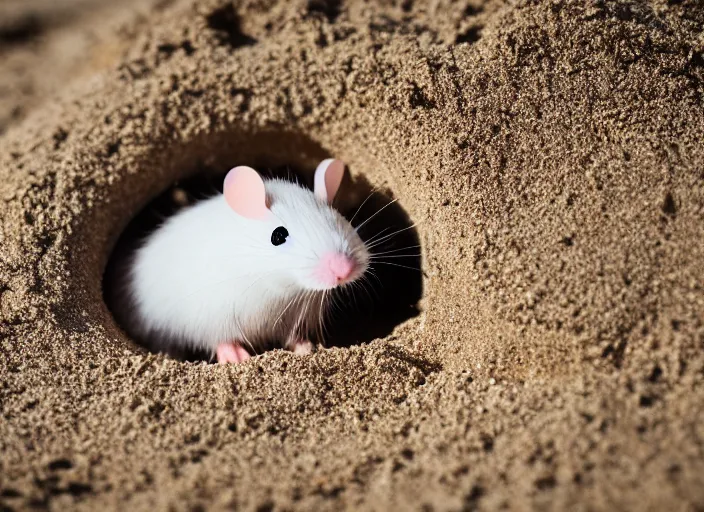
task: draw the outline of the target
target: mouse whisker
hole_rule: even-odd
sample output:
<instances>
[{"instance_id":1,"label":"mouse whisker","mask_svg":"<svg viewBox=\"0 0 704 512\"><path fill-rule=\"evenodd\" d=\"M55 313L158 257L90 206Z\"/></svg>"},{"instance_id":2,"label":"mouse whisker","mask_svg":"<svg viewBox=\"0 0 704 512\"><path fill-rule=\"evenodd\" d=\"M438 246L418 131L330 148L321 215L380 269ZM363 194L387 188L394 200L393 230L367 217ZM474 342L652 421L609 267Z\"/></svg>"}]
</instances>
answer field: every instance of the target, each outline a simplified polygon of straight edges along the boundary
<instances>
[{"instance_id":1,"label":"mouse whisker","mask_svg":"<svg viewBox=\"0 0 704 512\"><path fill-rule=\"evenodd\" d=\"M352 217L349 221L350 224L352 224L357 215L360 211L362 208L378 189L378 187L374 187L367 197L360 205L353 216Z\"/></svg>"},{"instance_id":2,"label":"mouse whisker","mask_svg":"<svg viewBox=\"0 0 704 512\"><path fill-rule=\"evenodd\" d=\"M257 353L256 349L254 345L248 338L244 329L239 324L238 328L240 332L240 334L243 340L248 346L255 355ZM237 323L239 323L239 320L237 320Z\"/></svg>"},{"instance_id":3,"label":"mouse whisker","mask_svg":"<svg viewBox=\"0 0 704 512\"><path fill-rule=\"evenodd\" d=\"M383 283L374 270L375 269L369 268L368 270L368 274L375 278L379 284L383 289ZM366 272L363 278L368 279L371 285L371 281L368 277Z\"/></svg>"},{"instance_id":4,"label":"mouse whisker","mask_svg":"<svg viewBox=\"0 0 704 512\"><path fill-rule=\"evenodd\" d=\"M362 280L359 280L355 283L356 285L352 291L351 295L353 299L355 308L360 311L360 304L363 304L363 302L360 302L362 298L361 293L369 297L369 292L364 285Z\"/></svg>"},{"instance_id":5,"label":"mouse whisker","mask_svg":"<svg viewBox=\"0 0 704 512\"><path fill-rule=\"evenodd\" d=\"M422 273L422 270L419 268L404 265L388 262L380 261L376 261L375 264L381 264L398 267L420 272Z\"/></svg>"},{"instance_id":6,"label":"mouse whisker","mask_svg":"<svg viewBox=\"0 0 704 512\"><path fill-rule=\"evenodd\" d=\"M292 328L293 334L295 336L297 336L300 329L306 308L305 306L307 302L309 296L311 292L305 292L300 295L301 299L301 303L303 307L300 308L299 312L298 317Z\"/></svg>"},{"instance_id":7,"label":"mouse whisker","mask_svg":"<svg viewBox=\"0 0 704 512\"><path fill-rule=\"evenodd\" d=\"M312 292L310 292L309 300L307 301L303 318L304 318L306 331L308 331L313 327L317 327L309 325L311 308L313 307L316 298L316 294L313 290Z\"/></svg>"},{"instance_id":8,"label":"mouse whisker","mask_svg":"<svg viewBox=\"0 0 704 512\"><path fill-rule=\"evenodd\" d=\"M385 241L403 232L413 228L417 227L418 223L405 227L385 236L378 239L374 241L374 243L367 245L370 250L375 247L379 246L381 244Z\"/></svg>"},{"instance_id":9,"label":"mouse whisker","mask_svg":"<svg viewBox=\"0 0 704 512\"><path fill-rule=\"evenodd\" d=\"M349 287L346 292L353 302L356 309L359 309L358 294L356 293L358 290L363 291L364 289L360 279L349 284L353 285Z\"/></svg>"},{"instance_id":10,"label":"mouse whisker","mask_svg":"<svg viewBox=\"0 0 704 512\"><path fill-rule=\"evenodd\" d=\"M395 198L382 207L376 212L359 225L360 226L355 227L355 231L358 231L365 225L375 217L389 206L390 206L398 201L398 200L399 199Z\"/></svg>"},{"instance_id":11,"label":"mouse whisker","mask_svg":"<svg viewBox=\"0 0 704 512\"><path fill-rule=\"evenodd\" d=\"M370 258L370 260L375 261L382 261L386 259L393 258L417 258L421 256L420 254L405 254L403 255L386 255L378 257L373 255Z\"/></svg>"},{"instance_id":12,"label":"mouse whisker","mask_svg":"<svg viewBox=\"0 0 704 512\"><path fill-rule=\"evenodd\" d=\"M372 301L376 298L376 300L380 300L380 296L378 291L373 285L371 281L367 278L361 280L361 283L365 288L366 289L370 290L369 294Z\"/></svg>"},{"instance_id":13,"label":"mouse whisker","mask_svg":"<svg viewBox=\"0 0 704 512\"><path fill-rule=\"evenodd\" d=\"M391 227L387 226L378 233L377 233L365 241L367 245L374 243L379 237L391 229Z\"/></svg>"},{"instance_id":14,"label":"mouse whisker","mask_svg":"<svg viewBox=\"0 0 704 512\"><path fill-rule=\"evenodd\" d=\"M286 338L295 342L296 332L298 328L298 323L300 320L300 316L296 321L291 328L291 332L287 332L282 336L288 337ZM294 298L293 301L294 306L293 311L299 309L299 306L303 301L307 294L307 292L302 293L297 293Z\"/></svg>"},{"instance_id":15,"label":"mouse whisker","mask_svg":"<svg viewBox=\"0 0 704 512\"><path fill-rule=\"evenodd\" d=\"M327 327L325 323L325 317L324 312L327 307L325 304L326 299L328 299L331 294L330 290L326 290L321 294L321 298L319 314L319 321L321 328L321 332L320 341L324 344L326 339Z\"/></svg>"},{"instance_id":16,"label":"mouse whisker","mask_svg":"<svg viewBox=\"0 0 704 512\"><path fill-rule=\"evenodd\" d=\"M389 254L398 252L411 249L419 248L422 246L418 245L412 245L414 246L409 246L383 252L374 252L370 254L373 256L377 256Z\"/></svg>"},{"instance_id":17,"label":"mouse whisker","mask_svg":"<svg viewBox=\"0 0 704 512\"><path fill-rule=\"evenodd\" d=\"M319 292L314 292L313 295L310 306L309 313L314 312L318 309L316 305L318 299L323 297L323 293ZM314 324L314 334L316 334L319 340L322 339L322 331L320 323L320 319L319 314L317 320Z\"/></svg>"},{"instance_id":18,"label":"mouse whisker","mask_svg":"<svg viewBox=\"0 0 704 512\"><path fill-rule=\"evenodd\" d=\"M285 313L297 298L299 296L294 296L288 303L286 306L279 315L275 322L274 321L273 327L275 328L278 323L281 319Z\"/></svg>"},{"instance_id":19,"label":"mouse whisker","mask_svg":"<svg viewBox=\"0 0 704 512\"><path fill-rule=\"evenodd\" d=\"M326 315L334 316L337 311L338 311L340 307L338 301L340 294L338 293L330 293L330 300L329 305L326 311Z\"/></svg>"}]
</instances>

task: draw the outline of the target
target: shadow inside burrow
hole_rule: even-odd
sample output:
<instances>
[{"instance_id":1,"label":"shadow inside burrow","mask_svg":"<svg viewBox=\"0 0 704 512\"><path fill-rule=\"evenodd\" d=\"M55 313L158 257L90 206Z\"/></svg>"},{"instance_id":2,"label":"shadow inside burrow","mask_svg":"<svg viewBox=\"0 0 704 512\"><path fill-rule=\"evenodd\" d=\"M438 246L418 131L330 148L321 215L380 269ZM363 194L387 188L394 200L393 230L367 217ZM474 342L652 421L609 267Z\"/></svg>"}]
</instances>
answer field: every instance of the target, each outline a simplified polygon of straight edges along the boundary
<instances>
[{"instance_id":1,"label":"shadow inside burrow","mask_svg":"<svg viewBox=\"0 0 704 512\"><path fill-rule=\"evenodd\" d=\"M423 290L419 236L415 226L389 190L376 190L362 175L353 179L347 170L333 206L355 226L373 255L369 269L361 279L349 286L334 290L326 308L324 319L325 346L347 347L387 336L395 327L419 314L418 306ZM228 169L201 163L189 177L174 183L137 214L122 232L108 261L103 280L104 300L121 328L138 344L151 349L156 340L142 339L129 329L128 315L135 314L127 296L125 278L134 251L166 219L184 208L222 192L223 179ZM266 177L275 177L297 182L312 190L313 170L299 166L259 164L245 161ZM172 348L166 354L179 359L190 361L210 361L213 354L197 350ZM263 345L263 351L282 347L279 339ZM314 333L310 333L316 344L321 342ZM168 345L162 337L159 346Z\"/></svg>"}]
</instances>

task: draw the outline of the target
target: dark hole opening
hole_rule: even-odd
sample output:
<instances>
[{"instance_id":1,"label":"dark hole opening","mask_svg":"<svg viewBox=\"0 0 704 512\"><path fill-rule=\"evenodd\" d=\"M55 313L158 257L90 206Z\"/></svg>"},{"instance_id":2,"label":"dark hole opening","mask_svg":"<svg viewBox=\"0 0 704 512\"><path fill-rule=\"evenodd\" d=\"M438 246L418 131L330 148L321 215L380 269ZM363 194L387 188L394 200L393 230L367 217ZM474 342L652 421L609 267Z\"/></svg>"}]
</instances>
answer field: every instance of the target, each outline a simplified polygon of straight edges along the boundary
<instances>
[{"instance_id":1,"label":"dark hole opening","mask_svg":"<svg viewBox=\"0 0 704 512\"><path fill-rule=\"evenodd\" d=\"M419 235L408 215L394 198L392 192L376 190L363 176L358 175L352 180L347 170L340 190L333 206L356 227L361 226L358 232L372 254L370 268L360 280L360 284L337 289L325 312L325 347L347 347L387 336L396 326L419 314L418 304L422 296L423 290ZM133 219L122 233L108 262L104 278L104 298L118 323L133 340L149 349L152 345L149 339L142 339L128 328L127 315L132 314L124 289L124 280L131 256L142 241L166 219L184 208L222 192L222 185L227 169L216 169L202 165L191 177L175 183L156 198ZM290 166L266 167L251 165L264 177L277 177L299 182L303 186L312 189L312 175ZM213 361L210 351L172 348L165 352L169 355L185 361ZM281 347L282 340L272 340L261 352ZM311 332L313 341L317 344L321 342Z\"/></svg>"}]
</instances>

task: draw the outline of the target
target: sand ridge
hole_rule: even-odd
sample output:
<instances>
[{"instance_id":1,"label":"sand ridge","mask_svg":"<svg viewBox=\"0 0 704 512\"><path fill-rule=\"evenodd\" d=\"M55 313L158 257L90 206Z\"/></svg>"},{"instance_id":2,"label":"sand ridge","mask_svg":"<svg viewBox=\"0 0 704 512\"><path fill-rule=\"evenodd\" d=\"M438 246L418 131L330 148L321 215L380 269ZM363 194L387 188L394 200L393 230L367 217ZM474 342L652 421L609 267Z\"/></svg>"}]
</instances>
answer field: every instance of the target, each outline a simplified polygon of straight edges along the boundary
<instances>
[{"instance_id":1,"label":"sand ridge","mask_svg":"<svg viewBox=\"0 0 704 512\"><path fill-rule=\"evenodd\" d=\"M0 501L5 507L179 509L307 510L644 509L695 509L704 506L704 393L704 267L704 146L704 10L695 2L383 2L373 8L364 2L208 1L163 2L128 35L114 35L121 57L88 80L69 83L57 100L30 108L22 121L10 122L0 141ZM102 273L116 239L132 217L157 194L198 167L221 169L235 163L311 165L326 154L344 159L352 172L392 191L417 225L423 248L424 294L421 313L382 339L351 349L333 348L303 359L277 350L238 368L179 362L136 347L116 326L102 299Z\"/></svg>"}]
</instances>

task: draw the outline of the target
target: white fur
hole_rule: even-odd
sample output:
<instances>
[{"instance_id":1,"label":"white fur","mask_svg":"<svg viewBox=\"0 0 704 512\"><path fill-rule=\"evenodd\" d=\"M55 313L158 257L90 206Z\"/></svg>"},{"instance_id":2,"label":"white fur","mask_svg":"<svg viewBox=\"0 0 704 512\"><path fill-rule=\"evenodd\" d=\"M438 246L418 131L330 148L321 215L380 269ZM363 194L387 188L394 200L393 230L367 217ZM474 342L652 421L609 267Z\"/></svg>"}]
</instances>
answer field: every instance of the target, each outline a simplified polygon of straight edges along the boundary
<instances>
[{"instance_id":1,"label":"white fur","mask_svg":"<svg viewBox=\"0 0 704 512\"><path fill-rule=\"evenodd\" d=\"M339 250L355 258L359 268L355 279L366 270L370 254L354 229L340 214L308 190L286 180L264 180L272 216L266 220L249 220L230 210L222 194L205 200L176 214L153 233L136 253L128 276L130 297L134 305L133 329L143 337L161 340L160 350L170 344L215 350L219 343L240 341L258 351L262 342L272 340L282 345L290 344L298 337L304 337L319 324L325 287L314 278L313 271L322 253ZM275 247L271 242L272 230L283 225L291 235L284 244Z\"/></svg>"}]
</instances>

